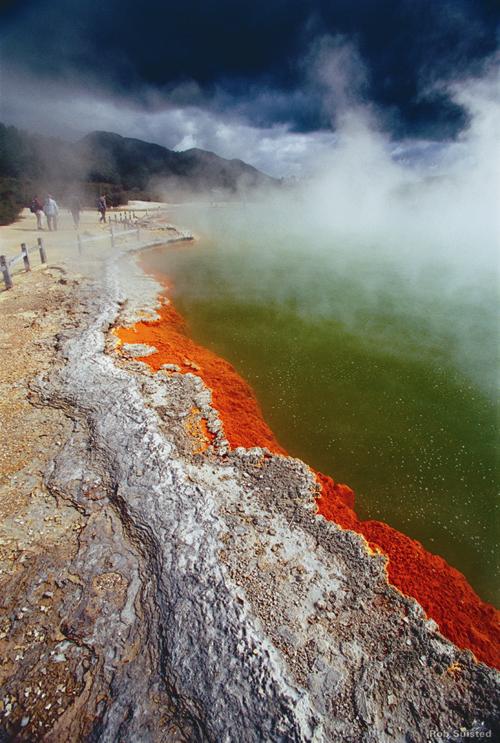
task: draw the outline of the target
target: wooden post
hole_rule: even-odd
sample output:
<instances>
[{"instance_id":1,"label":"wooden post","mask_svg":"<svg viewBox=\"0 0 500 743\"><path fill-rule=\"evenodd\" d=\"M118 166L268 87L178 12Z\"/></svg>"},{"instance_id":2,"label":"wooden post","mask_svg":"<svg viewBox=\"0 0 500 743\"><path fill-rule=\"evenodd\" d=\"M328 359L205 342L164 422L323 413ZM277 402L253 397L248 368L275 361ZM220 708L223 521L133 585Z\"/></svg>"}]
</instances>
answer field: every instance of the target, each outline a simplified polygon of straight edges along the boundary
<instances>
[{"instance_id":1,"label":"wooden post","mask_svg":"<svg viewBox=\"0 0 500 743\"><path fill-rule=\"evenodd\" d=\"M29 258L29 254L25 243L21 243L21 251L23 259L25 271L29 272L31 270Z\"/></svg>"},{"instance_id":2,"label":"wooden post","mask_svg":"<svg viewBox=\"0 0 500 743\"><path fill-rule=\"evenodd\" d=\"M2 271L3 277L5 284L5 289L12 289L13 285L9 269L9 265L5 256L1 254L0 259L0 270Z\"/></svg>"},{"instance_id":3,"label":"wooden post","mask_svg":"<svg viewBox=\"0 0 500 743\"><path fill-rule=\"evenodd\" d=\"M140 228L138 224L136 229L137 237L137 241L140 242Z\"/></svg>"},{"instance_id":4,"label":"wooden post","mask_svg":"<svg viewBox=\"0 0 500 743\"><path fill-rule=\"evenodd\" d=\"M81 237L79 233L77 235L77 241L78 253L81 255L83 251L83 249Z\"/></svg>"},{"instance_id":5,"label":"wooden post","mask_svg":"<svg viewBox=\"0 0 500 743\"><path fill-rule=\"evenodd\" d=\"M40 236L37 240L40 255L41 263L46 265L47 261L46 252L44 247L43 240Z\"/></svg>"},{"instance_id":6,"label":"wooden post","mask_svg":"<svg viewBox=\"0 0 500 743\"><path fill-rule=\"evenodd\" d=\"M118 216L115 212L114 217L114 221L116 225L118 218Z\"/></svg>"},{"instance_id":7,"label":"wooden post","mask_svg":"<svg viewBox=\"0 0 500 743\"><path fill-rule=\"evenodd\" d=\"M110 229L111 246L114 250L115 244L113 225L112 226L111 224Z\"/></svg>"}]
</instances>

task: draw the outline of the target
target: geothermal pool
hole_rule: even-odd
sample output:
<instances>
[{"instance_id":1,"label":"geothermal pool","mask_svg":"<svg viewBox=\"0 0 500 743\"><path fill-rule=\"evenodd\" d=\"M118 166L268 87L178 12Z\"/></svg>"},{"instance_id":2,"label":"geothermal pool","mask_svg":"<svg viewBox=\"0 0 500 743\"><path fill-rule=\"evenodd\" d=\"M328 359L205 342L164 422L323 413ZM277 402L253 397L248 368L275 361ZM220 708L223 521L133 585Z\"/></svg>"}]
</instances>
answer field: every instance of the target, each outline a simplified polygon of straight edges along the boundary
<instances>
[{"instance_id":1,"label":"geothermal pool","mask_svg":"<svg viewBox=\"0 0 500 743\"><path fill-rule=\"evenodd\" d=\"M358 244L347 236L339 236L322 229L304 231L294 217L269 223L263 206L179 209L171 219L194 228L201 237L196 243L153 250L143 255L146 267L171 279L173 302L187 322L191 338L227 359L253 387L266 419L283 448L320 471L350 485L356 493L356 511L361 518L382 520L412 537L462 571L482 598L498 605L497 499L498 471L495 456L498 428L494 397L497 343L494 277L485 273L457 271L434 252L417 256L418 245L398 251L375 243Z\"/></svg>"}]
</instances>

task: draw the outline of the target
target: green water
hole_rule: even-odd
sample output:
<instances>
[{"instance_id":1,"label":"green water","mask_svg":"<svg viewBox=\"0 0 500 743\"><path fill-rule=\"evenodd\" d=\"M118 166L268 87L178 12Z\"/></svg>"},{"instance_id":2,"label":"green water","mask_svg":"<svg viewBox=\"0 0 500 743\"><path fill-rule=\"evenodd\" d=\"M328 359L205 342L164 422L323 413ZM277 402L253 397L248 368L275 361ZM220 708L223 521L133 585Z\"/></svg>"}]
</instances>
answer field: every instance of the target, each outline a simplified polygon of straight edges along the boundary
<instances>
[{"instance_id":1,"label":"green water","mask_svg":"<svg viewBox=\"0 0 500 743\"><path fill-rule=\"evenodd\" d=\"M459 286L444 265L425 261L408 273L391 254L336 246L329 235L317 235L311 251L311 238L285 227L275 231L261 224L256 213L234 221L234 215L213 209L217 214L189 215L189 225L198 219L204 238L188 247L171 247L147 253L147 264L174 279L174 302L187 321L192 338L231 361L256 392L267 421L287 451L356 490L356 510L361 517L380 519L417 539L463 572L483 598L498 604L498 521L497 412L493 402L497 361L497 335L494 310L495 285L482 275Z\"/></svg>"}]
</instances>

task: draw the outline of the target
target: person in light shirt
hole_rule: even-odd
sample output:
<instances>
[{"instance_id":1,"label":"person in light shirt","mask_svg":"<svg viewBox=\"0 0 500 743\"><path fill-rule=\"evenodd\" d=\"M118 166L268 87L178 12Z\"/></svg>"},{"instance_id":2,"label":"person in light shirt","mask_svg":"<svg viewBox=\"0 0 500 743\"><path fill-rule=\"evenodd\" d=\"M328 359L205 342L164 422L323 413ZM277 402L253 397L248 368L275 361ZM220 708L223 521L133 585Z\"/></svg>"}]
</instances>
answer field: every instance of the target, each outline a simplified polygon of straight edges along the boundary
<instances>
[{"instance_id":1,"label":"person in light shirt","mask_svg":"<svg viewBox=\"0 0 500 743\"><path fill-rule=\"evenodd\" d=\"M45 214L47 220L47 224L49 231L57 230L57 219L59 211L58 205L51 195L49 193L45 201L43 210Z\"/></svg>"}]
</instances>

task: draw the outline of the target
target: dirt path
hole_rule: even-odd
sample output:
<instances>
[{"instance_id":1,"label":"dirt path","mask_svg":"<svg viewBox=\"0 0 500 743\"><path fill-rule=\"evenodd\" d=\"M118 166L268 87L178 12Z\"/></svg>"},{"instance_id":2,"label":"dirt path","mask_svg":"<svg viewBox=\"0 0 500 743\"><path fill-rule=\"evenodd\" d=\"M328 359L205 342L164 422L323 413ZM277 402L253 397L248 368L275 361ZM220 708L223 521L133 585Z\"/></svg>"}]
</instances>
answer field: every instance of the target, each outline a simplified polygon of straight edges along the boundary
<instances>
[{"instance_id":1,"label":"dirt path","mask_svg":"<svg viewBox=\"0 0 500 743\"><path fill-rule=\"evenodd\" d=\"M135 611L124 621L121 610L136 599L140 559L123 534L123 527L107 500L105 484L86 459L87 452L78 452L77 438L84 450L84 426L66 408L41 401L35 380L52 377L63 364L58 348L60 336L76 327L84 310L80 297L100 265L94 255L79 260L75 244L75 234L69 218L63 217L60 231L44 235L49 262L47 267L38 264L38 255L32 259L32 272L15 271L13 290L0 290L0 637L0 739L43 740L48 733L51 741L86 740L99 726L99 706L109 696L111 679L116 677L116 667L131 661L144 641ZM14 256L21 241L30 245L38 234L32 229L32 215L26 214L17 224L0 230L1 252ZM59 456L75 469L63 484L53 478L54 462ZM171 705L163 687L154 692L168 722ZM90 235L100 235L94 214L84 214L84 231ZM137 673L157 678L146 657ZM173 726L169 739L183 739ZM116 663L107 657L112 649Z\"/></svg>"},{"instance_id":2,"label":"dirt path","mask_svg":"<svg viewBox=\"0 0 500 743\"><path fill-rule=\"evenodd\" d=\"M61 410L37 405L29 385L38 374L49 371L55 362L56 334L70 322L74 283L61 270L49 269L21 277L13 290L0 294L0 342L2 351L0 359L0 535L0 594L3 598L0 641L2 662L0 680L3 691L1 714L6 722L19 723L32 735L47 729L64 710L67 697L75 688L64 663L51 664L49 672L41 658L65 639L54 616L64 583L67 567L78 551L78 536L85 524L76 508L59 502L45 487L44 477L53 456L70 434L71 424ZM54 703L47 710L50 698Z\"/></svg>"}]
</instances>

